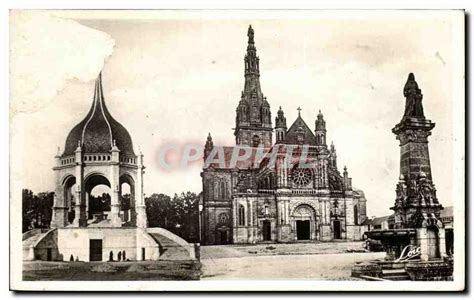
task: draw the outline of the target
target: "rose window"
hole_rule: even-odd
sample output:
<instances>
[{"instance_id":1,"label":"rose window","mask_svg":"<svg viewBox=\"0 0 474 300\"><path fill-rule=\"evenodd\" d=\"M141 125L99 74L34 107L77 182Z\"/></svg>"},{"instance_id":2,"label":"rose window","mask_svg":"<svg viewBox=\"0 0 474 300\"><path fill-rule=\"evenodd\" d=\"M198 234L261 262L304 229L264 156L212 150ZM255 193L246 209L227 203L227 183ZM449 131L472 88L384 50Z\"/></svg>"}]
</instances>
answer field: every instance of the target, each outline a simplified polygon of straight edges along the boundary
<instances>
[{"instance_id":1,"label":"rose window","mask_svg":"<svg viewBox=\"0 0 474 300\"><path fill-rule=\"evenodd\" d=\"M311 170L307 168L296 168L292 173L293 178L293 182L298 186L305 186L309 184L311 182L312 176Z\"/></svg>"},{"instance_id":2,"label":"rose window","mask_svg":"<svg viewBox=\"0 0 474 300\"><path fill-rule=\"evenodd\" d=\"M220 215L219 213L218 220L219 224L223 224L223 225L227 223L228 217L226 213L221 213Z\"/></svg>"}]
</instances>

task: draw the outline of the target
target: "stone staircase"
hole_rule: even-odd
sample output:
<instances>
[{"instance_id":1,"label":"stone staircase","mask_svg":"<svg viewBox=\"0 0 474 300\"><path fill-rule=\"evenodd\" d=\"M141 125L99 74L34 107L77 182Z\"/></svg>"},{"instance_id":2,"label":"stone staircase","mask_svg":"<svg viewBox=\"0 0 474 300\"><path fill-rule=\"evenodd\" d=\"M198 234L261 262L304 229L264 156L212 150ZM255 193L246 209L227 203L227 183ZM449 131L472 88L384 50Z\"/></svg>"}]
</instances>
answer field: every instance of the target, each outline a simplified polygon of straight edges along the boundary
<instances>
[{"instance_id":1,"label":"stone staircase","mask_svg":"<svg viewBox=\"0 0 474 300\"><path fill-rule=\"evenodd\" d=\"M160 254L159 259L162 260L192 260L196 259L196 254L194 250L194 244L189 244L184 240L170 232L161 228L148 228L146 231L151 238L159 245L159 250Z\"/></svg>"},{"instance_id":2,"label":"stone staircase","mask_svg":"<svg viewBox=\"0 0 474 300\"><path fill-rule=\"evenodd\" d=\"M39 233L37 234L27 238L26 240L23 240L23 248L28 248L35 245L37 241L38 241L47 233Z\"/></svg>"},{"instance_id":3,"label":"stone staircase","mask_svg":"<svg viewBox=\"0 0 474 300\"><path fill-rule=\"evenodd\" d=\"M408 281L412 280L409 273L406 270L406 266L407 262L385 261L381 261L377 260L375 261L363 262L355 265L351 271L351 275L365 280L372 281ZM409 262L416 261L413 260Z\"/></svg>"},{"instance_id":4,"label":"stone staircase","mask_svg":"<svg viewBox=\"0 0 474 300\"><path fill-rule=\"evenodd\" d=\"M390 269L382 269L382 271L383 279L393 281L397 281L410 280L410 278L408 274L404 268L394 268Z\"/></svg>"},{"instance_id":5,"label":"stone staircase","mask_svg":"<svg viewBox=\"0 0 474 300\"><path fill-rule=\"evenodd\" d=\"M188 259L189 255L188 251L184 248L173 241L159 234L155 233L149 233L152 238L159 244L160 254L160 259L167 260L184 260Z\"/></svg>"},{"instance_id":6,"label":"stone staircase","mask_svg":"<svg viewBox=\"0 0 474 300\"><path fill-rule=\"evenodd\" d=\"M35 259L35 255L34 248L37 244L42 239L53 230L51 229L35 229L30 231L23 234L22 243L22 250L23 260L33 260Z\"/></svg>"}]
</instances>

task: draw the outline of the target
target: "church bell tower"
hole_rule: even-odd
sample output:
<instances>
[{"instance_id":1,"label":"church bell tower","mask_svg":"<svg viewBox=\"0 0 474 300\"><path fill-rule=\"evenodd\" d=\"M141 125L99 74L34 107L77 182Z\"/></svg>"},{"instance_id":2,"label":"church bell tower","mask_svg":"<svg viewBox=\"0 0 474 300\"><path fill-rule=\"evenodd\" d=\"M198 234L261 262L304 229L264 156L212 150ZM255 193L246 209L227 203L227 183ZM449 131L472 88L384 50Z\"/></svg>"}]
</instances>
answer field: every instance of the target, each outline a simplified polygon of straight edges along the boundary
<instances>
[{"instance_id":1,"label":"church bell tower","mask_svg":"<svg viewBox=\"0 0 474 300\"><path fill-rule=\"evenodd\" d=\"M249 25L248 34L248 40L247 53L244 59L245 67L245 83L239 104L236 110L236 125L234 133L237 145L246 145L252 147L260 147L258 146L268 147L272 147L272 126L270 106L263 94L261 90L259 79L260 75L259 70L259 58L256 53L256 49L254 39L254 29Z\"/></svg>"}]
</instances>

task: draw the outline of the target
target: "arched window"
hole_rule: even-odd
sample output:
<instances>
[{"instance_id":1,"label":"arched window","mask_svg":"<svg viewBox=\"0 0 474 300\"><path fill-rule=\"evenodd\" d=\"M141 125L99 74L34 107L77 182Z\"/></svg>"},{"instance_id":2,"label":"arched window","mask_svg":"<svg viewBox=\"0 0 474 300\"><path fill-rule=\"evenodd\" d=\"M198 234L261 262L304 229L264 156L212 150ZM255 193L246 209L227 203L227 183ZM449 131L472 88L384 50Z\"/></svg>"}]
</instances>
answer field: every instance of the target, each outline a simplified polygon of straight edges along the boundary
<instances>
[{"instance_id":1,"label":"arched window","mask_svg":"<svg viewBox=\"0 0 474 300\"><path fill-rule=\"evenodd\" d=\"M219 194L221 199L225 199L227 198L226 195L226 183L223 181L221 181L220 184L220 194Z\"/></svg>"},{"instance_id":2,"label":"arched window","mask_svg":"<svg viewBox=\"0 0 474 300\"><path fill-rule=\"evenodd\" d=\"M260 137L258 135L254 135L252 141L253 147L258 147L260 143Z\"/></svg>"},{"instance_id":3,"label":"arched window","mask_svg":"<svg viewBox=\"0 0 474 300\"><path fill-rule=\"evenodd\" d=\"M300 145L301 144L304 142L304 131L301 131L297 133L297 141Z\"/></svg>"},{"instance_id":4,"label":"arched window","mask_svg":"<svg viewBox=\"0 0 474 300\"><path fill-rule=\"evenodd\" d=\"M358 222L359 224L358 219L358 208L356 204L354 207L354 223L355 225L359 225Z\"/></svg>"},{"instance_id":5,"label":"arched window","mask_svg":"<svg viewBox=\"0 0 474 300\"><path fill-rule=\"evenodd\" d=\"M245 226L245 208L241 203L239 206L238 222L239 226Z\"/></svg>"}]
</instances>

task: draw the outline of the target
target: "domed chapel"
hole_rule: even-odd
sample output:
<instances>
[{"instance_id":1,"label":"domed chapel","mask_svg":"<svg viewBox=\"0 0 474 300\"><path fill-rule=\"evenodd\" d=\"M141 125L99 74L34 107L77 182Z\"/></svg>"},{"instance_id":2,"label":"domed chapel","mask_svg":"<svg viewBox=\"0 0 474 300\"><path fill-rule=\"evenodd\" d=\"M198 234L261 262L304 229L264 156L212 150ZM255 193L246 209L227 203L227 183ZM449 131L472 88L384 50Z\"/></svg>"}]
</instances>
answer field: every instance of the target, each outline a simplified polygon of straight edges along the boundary
<instances>
[{"instance_id":1,"label":"domed chapel","mask_svg":"<svg viewBox=\"0 0 474 300\"><path fill-rule=\"evenodd\" d=\"M102 84L102 77L100 73L95 83L94 95L91 107L85 118L74 127L67 136L63 153L56 155L53 169L55 174L54 180L56 184L50 229L35 229L23 234L23 260L74 261L168 260L196 260L194 245L188 244L185 240L162 228L148 228L143 189L143 180L145 167L143 163L143 155L134 151L132 139L126 128L113 118L106 106ZM128 186L127 191L122 189Z\"/></svg>"}]
</instances>

